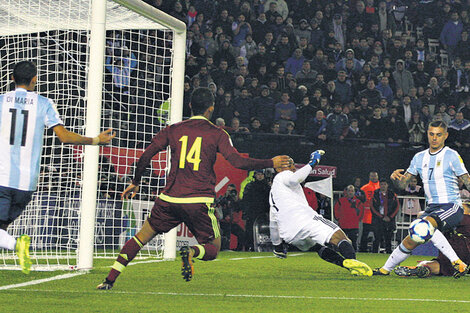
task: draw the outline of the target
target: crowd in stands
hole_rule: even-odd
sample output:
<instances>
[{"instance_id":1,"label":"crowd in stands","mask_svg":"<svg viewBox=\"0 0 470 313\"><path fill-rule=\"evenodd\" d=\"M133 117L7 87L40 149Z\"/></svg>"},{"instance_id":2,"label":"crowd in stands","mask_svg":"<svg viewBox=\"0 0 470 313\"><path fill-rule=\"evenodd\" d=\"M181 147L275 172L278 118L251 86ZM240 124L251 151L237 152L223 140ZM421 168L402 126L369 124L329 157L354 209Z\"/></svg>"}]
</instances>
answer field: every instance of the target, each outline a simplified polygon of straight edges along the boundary
<instances>
[{"instance_id":1,"label":"crowd in stands","mask_svg":"<svg viewBox=\"0 0 470 313\"><path fill-rule=\"evenodd\" d=\"M418 146L426 142L426 126L432 120L444 120L449 125L450 133L449 143L459 147L470 147L470 42L468 38L470 1L466 0L348 0L217 0L188 0L176 1L146 0L152 5L187 23L187 53L184 116L190 117L188 102L191 91L200 86L211 88L216 96L214 121L234 133L272 133L304 135L308 141L317 142L333 140L356 139L397 143L408 142Z\"/></svg>"}]
</instances>

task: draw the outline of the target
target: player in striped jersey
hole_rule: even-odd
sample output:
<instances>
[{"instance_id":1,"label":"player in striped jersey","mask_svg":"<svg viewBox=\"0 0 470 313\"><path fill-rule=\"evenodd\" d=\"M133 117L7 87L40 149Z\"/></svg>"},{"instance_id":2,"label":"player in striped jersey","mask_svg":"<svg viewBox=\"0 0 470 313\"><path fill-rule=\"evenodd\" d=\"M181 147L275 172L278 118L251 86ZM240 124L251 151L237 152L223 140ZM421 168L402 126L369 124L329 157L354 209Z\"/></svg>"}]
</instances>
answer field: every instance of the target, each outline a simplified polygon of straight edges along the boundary
<instances>
[{"instance_id":1,"label":"player in striped jersey","mask_svg":"<svg viewBox=\"0 0 470 313\"><path fill-rule=\"evenodd\" d=\"M15 64L12 77L16 86L16 90L0 95L0 154L0 248L11 250L16 250L23 272L27 274L30 270L31 264L29 256L29 249L30 239L28 235L23 235L17 239L7 233L6 229L23 211L31 199L36 188L40 169L40 159L42 151L44 128L52 128L62 143L86 145L108 144L114 136L111 129L106 130L94 138L86 137L69 131L65 128L52 100L39 95L34 92L37 81L37 69L34 63L26 60Z\"/></svg>"},{"instance_id":2,"label":"player in striped jersey","mask_svg":"<svg viewBox=\"0 0 470 313\"><path fill-rule=\"evenodd\" d=\"M353 275L372 276L372 270L368 265L357 260L355 252L350 240L340 228L333 222L324 218L309 206L301 186L311 171L319 162L325 151L317 150L311 154L310 163L296 171L292 158L288 167L275 169L278 172L274 178L270 193L270 233L272 242L275 248L274 255L280 258L286 258L286 252L278 249L284 242L291 244L303 251L307 251L314 246L321 257L330 262L350 270ZM337 246L341 255L324 245L330 244Z\"/></svg>"},{"instance_id":3,"label":"player in striped jersey","mask_svg":"<svg viewBox=\"0 0 470 313\"><path fill-rule=\"evenodd\" d=\"M459 278L468 272L469 268L457 255L441 231L445 232L454 228L459 224L463 216L463 210L458 185L459 177L470 190L470 177L461 157L457 152L445 146L445 141L448 137L447 126L443 121L435 121L429 124L427 134L430 148L416 154L413 158L409 167L403 175L404 169L397 169L391 174L391 178L400 189L405 189L411 179L418 175L422 178L427 201L427 206L424 213L421 217L429 221L435 229L434 235L430 240L451 262L455 270L454 277ZM402 242L392 253L382 268L374 270L374 275L386 275L409 256L412 250L420 245L407 236Z\"/></svg>"}]
</instances>

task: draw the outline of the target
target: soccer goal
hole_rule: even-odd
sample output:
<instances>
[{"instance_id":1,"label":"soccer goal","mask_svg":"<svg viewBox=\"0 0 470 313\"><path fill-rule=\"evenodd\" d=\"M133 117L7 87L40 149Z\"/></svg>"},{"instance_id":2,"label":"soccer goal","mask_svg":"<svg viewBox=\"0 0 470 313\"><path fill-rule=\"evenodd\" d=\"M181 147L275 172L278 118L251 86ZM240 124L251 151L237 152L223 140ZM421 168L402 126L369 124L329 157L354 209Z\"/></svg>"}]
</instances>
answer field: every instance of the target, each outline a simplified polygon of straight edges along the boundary
<instances>
[{"instance_id":1,"label":"soccer goal","mask_svg":"<svg viewBox=\"0 0 470 313\"><path fill-rule=\"evenodd\" d=\"M132 176L135 163L155 134L166 125L180 121L182 114L186 30L184 23L138 0L1 0L0 5L0 93L13 89L11 78L13 64L22 60L33 60L38 66L38 93L54 100L66 127L75 132L92 137L110 126L118 133L111 145L103 147L62 145L51 131L46 131L38 189L26 211L7 229L14 237L25 233L32 237L31 250L33 270L88 269L93 267L93 258L104 257L114 258L123 244L136 233L151 209L155 198L165 184L169 154L163 151L153 159L151 167L143 178L139 195L133 201L121 201L120 194L128 185ZM139 258L175 259L176 231L172 232L154 239L140 254ZM16 254L0 249L0 269L18 269Z\"/></svg>"}]
</instances>

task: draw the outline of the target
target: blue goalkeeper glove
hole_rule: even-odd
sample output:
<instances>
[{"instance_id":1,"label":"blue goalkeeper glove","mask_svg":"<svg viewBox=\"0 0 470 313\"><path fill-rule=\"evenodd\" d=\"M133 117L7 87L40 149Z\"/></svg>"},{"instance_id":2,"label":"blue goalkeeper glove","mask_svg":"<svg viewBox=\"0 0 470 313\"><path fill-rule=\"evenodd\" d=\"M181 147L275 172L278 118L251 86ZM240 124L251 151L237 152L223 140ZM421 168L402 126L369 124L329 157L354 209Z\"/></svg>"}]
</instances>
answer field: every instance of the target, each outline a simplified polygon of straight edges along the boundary
<instances>
[{"instance_id":1,"label":"blue goalkeeper glove","mask_svg":"<svg viewBox=\"0 0 470 313\"><path fill-rule=\"evenodd\" d=\"M312 152L310 156L310 159L309 164L312 168L314 167L320 162L321 156L325 154L325 151L323 150L317 150L313 152Z\"/></svg>"}]
</instances>

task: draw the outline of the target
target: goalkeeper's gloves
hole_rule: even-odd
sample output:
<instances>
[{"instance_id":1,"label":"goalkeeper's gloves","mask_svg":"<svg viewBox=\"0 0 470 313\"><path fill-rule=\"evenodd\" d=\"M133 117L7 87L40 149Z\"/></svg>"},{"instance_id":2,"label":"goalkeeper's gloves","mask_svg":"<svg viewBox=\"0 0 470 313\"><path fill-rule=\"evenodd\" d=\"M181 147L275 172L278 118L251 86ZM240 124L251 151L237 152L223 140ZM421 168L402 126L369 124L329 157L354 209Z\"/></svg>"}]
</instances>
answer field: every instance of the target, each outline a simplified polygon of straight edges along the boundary
<instances>
[{"instance_id":1,"label":"goalkeeper's gloves","mask_svg":"<svg viewBox=\"0 0 470 313\"><path fill-rule=\"evenodd\" d=\"M312 152L310 156L310 159L309 164L312 168L314 167L320 162L321 156L325 154L325 151L323 150L317 150L313 152Z\"/></svg>"}]
</instances>

